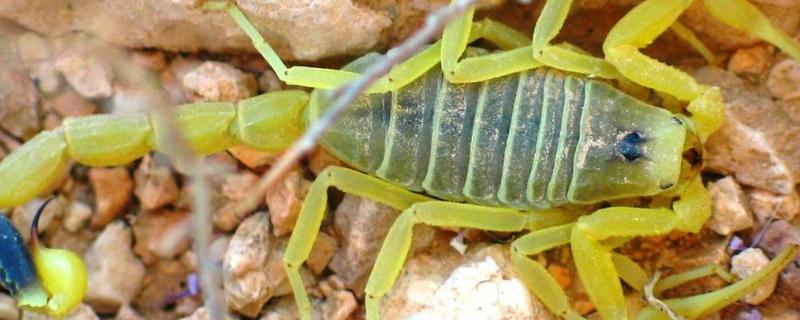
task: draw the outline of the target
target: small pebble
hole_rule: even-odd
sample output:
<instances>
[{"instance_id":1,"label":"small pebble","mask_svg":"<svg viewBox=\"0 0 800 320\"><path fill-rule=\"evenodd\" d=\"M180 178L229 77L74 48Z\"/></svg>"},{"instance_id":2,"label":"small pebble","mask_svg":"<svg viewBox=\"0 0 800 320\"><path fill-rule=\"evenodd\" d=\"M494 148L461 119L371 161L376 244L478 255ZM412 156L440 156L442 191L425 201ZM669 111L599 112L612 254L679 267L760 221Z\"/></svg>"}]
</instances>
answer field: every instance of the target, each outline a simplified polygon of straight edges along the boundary
<instances>
[{"instance_id":1,"label":"small pebble","mask_svg":"<svg viewBox=\"0 0 800 320\"><path fill-rule=\"evenodd\" d=\"M750 248L732 257L731 264L731 273L742 279L743 279L755 273L763 268L769 263L769 259L765 256L762 250L757 248ZM754 291L746 295L743 300L747 303L753 305L759 304L771 296L775 288L777 281L777 277L768 280Z\"/></svg>"},{"instance_id":2,"label":"small pebble","mask_svg":"<svg viewBox=\"0 0 800 320\"><path fill-rule=\"evenodd\" d=\"M121 167L113 168L92 168L89 172L89 180L95 195L95 204L96 212L91 221L92 228L99 229L118 217L131 200L133 191L133 181L125 168Z\"/></svg>"},{"instance_id":3,"label":"small pebble","mask_svg":"<svg viewBox=\"0 0 800 320\"><path fill-rule=\"evenodd\" d=\"M131 231L122 221L108 224L84 255L84 260L86 264L89 277L87 294L84 300L101 313L116 313L121 306L131 302L140 290L145 273L145 266L134 254L131 247L133 239Z\"/></svg>"},{"instance_id":4,"label":"small pebble","mask_svg":"<svg viewBox=\"0 0 800 320\"><path fill-rule=\"evenodd\" d=\"M183 78L183 85L188 90L193 101L235 101L247 98L255 95L257 88L257 83L255 78L252 74L244 73L229 64L218 62L208 61L203 63L198 67L185 75Z\"/></svg>"}]
</instances>

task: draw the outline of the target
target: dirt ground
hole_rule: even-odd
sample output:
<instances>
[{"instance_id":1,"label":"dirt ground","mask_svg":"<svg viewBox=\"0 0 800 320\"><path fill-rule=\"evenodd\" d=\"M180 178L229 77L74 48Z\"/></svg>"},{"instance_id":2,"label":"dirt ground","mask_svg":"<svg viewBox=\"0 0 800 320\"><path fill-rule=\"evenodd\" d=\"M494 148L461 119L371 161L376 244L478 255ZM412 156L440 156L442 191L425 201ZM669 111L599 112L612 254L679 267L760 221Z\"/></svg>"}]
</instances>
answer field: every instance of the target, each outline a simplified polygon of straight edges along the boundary
<instances>
[{"instance_id":1,"label":"dirt ground","mask_svg":"<svg viewBox=\"0 0 800 320\"><path fill-rule=\"evenodd\" d=\"M153 83L170 106L205 101L233 101L292 87L282 84L227 15L196 9L198 1L116 0L62 1L55 5L46 0L15 0L0 2L0 157L5 157L41 131L57 129L66 118L105 113L132 114L151 110ZM800 244L800 195L795 187L800 176L800 65L778 49L713 20L698 1L680 18L719 58L714 66L669 30L642 52L691 74L702 83L720 87L725 101L726 124L706 143L702 176L712 198L712 217L698 234L674 232L662 237L637 238L616 250L652 273L658 270L663 277L713 263L742 277L758 269L789 243ZM46 246L71 249L85 258L89 273L89 289L84 302L68 319L208 319L198 284L198 263L192 245L192 196L196 194L183 170L164 154L152 152L128 165L94 169L71 160L57 181L38 198L4 212L25 236L34 212L51 194L56 199L46 210L40 228ZM329 165L342 163L318 148L244 212L235 209L279 155L236 146L202 161L215 172L209 178L214 230L209 250L215 274L220 277L222 298L233 319L296 319L297 313L281 260L304 197L316 175ZM511 265L507 244L519 235L467 230L448 230L417 226L412 252L396 285L383 301L382 312L386 319L456 319L469 316L482 319L556 318L528 291ZM237 1L287 62L291 64L337 68L368 51L384 52L418 30L426 13L445 3L441 0L342 0L271 2ZM364 286L382 241L398 211L365 199L331 190L330 208L310 257L301 270L319 319L364 319ZM800 319L800 260L793 262L773 281L707 319ZM639 0L578 0L557 40L570 42L600 57L606 32ZM586 316L596 311L579 281L568 246L537 256L569 296L574 309ZM491 18L529 35L541 9L541 0L528 4L484 0L475 19ZM751 0L780 28L800 42L800 2L789 0ZM728 282L712 275L665 292L665 299L717 290ZM12 297L0 293L0 319L43 319L41 315L18 309ZM123 70L143 70L156 80L142 84L126 80ZM624 286L632 311L646 305L640 293ZM636 198L601 205L646 205L654 200ZM663 99L651 91L631 93L656 104Z\"/></svg>"}]
</instances>

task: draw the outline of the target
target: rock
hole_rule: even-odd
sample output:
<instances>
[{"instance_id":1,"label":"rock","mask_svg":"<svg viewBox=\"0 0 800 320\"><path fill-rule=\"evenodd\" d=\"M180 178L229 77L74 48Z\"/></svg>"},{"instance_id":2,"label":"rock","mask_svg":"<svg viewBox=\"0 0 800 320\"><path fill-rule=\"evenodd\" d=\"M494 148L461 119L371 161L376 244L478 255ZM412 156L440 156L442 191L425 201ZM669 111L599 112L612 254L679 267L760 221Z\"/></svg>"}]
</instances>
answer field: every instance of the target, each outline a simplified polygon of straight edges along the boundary
<instances>
[{"instance_id":1,"label":"rock","mask_svg":"<svg viewBox=\"0 0 800 320\"><path fill-rule=\"evenodd\" d=\"M258 83L259 89L263 92L271 92L280 90L283 88L283 84L276 75L274 71L270 70L265 70L258 78Z\"/></svg>"},{"instance_id":2,"label":"rock","mask_svg":"<svg viewBox=\"0 0 800 320\"><path fill-rule=\"evenodd\" d=\"M156 71L161 71L167 67L167 59L163 51L144 51L141 50L132 52L132 58L134 62L140 65Z\"/></svg>"},{"instance_id":3,"label":"rock","mask_svg":"<svg viewBox=\"0 0 800 320\"><path fill-rule=\"evenodd\" d=\"M470 250L465 258L453 253L446 254L436 253L418 255L409 259L396 284L381 304L382 314L386 319L461 319L465 318L484 319L556 319L531 293L513 269L506 247L491 246L476 251Z\"/></svg>"},{"instance_id":4,"label":"rock","mask_svg":"<svg viewBox=\"0 0 800 320\"><path fill-rule=\"evenodd\" d=\"M273 231L276 236L280 236L290 233L293 229L306 195L311 184L308 180L304 179L301 171L295 170L286 174L282 181L272 187L267 189L265 200L269 209L271 221L274 227Z\"/></svg>"},{"instance_id":5,"label":"rock","mask_svg":"<svg viewBox=\"0 0 800 320\"><path fill-rule=\"evenodd\" d=\"M749 201L753 212L760 222L763 223L770 217L786 220L790 220L794 218L800 210L800 195L794 190L787 194L776 194L765 190L754 189L749 192Z\"/></svg>"},{"instance_id":6,"label":"rock","mask_svg":"<svg viewBox=\"0 0 800 320\"><path fill-rule=\"evenodd\" d=\"M758 244L754 244L772 254L776 254L788 245L793 244L800 245L800 227L797 226L783 220L776 220L771 223L765 225L761 228L768 228L765 230L758 230L759 233L764 232L761 240Z\"/></svg>"},{"instance_id":7,"label":"rock","mask_svg":"<svg viewBox=\"0 0 800 320\"><path fill-rule=\"evenodd\" d=\"M231 231L246 217L256 209L260 203L256 202L253 206L249 206L241 208L243 200L254 187L258 180L258 176L248 171L240 171L242 172L224 175L221 181L217 181L213 182L212 187L217 194L215 201L214 200L216 211L212 217L215 226L224 231ZM263 194L257 197L263 200Z\"/></svg>"},{"instance_id":8,"label":"rock","mask_svg":"<svg viewBox=\"0 0 800 320\"><path fill-rule=\"evenodd\" d=\"M0 126L10 134L18 138L28 139L33 137L40 130L38 116L37 105L39 101L39 95L37 90L25 69L21 67L17 58L10 54L0 52L0 88ZM14 52L8 46L7 38L0 36L0 42L7 42L0 44L0 51Z\"/></svg>"},{"instance_id":9,"label":"rock","mask_svg":"<svg viewBox=\"0 0 800 320\"><path fill-rule=\"evenodd\" d=\"M334 224L336 232L340 240L340 246L331 261L329 266L343 281L346 287L354 291L360 296L367 278L390 226L399 214L395 209L349 194L345 194L344 198L334 212Z\"/></svg>"},{"instance_id":10,"label":"rock","mask_svg":"<svg viewBox=\"0 0 800 320\"><path fill-rule=\"evenodd\" d=\"M747 86L742 80L730 73L715 68L702 68L693 74L702 83L719 86L722 90L725 101L725 109L726 119L721 129L711 136L707 142L707 167L727 175L732 175L742 184L781 194L788 194L793 190L800 172L800 124L794 122L787 112L776 106L764 88Z\"/></svg>"},{"instance_id":11,"label":"rock","mask_svg":"<svg viewBox=\"0 0 800 320\"><path fill-rule=\"evenodd\" d=\"M219 62L207 61L183 77L183 84L190 94L190 99L194 101L238 101L252 96L256 93L257 85L255 77L251 74L244 73L230 65Z\"/></svg>"},{"instance_id":12,"label":"rock","mask_svg":"<svg viewBox=\"0 0 800 320\"><path fill-rule=\"evenodd\" d=\"M149 210L157 209L176 201L179 193L177 185L172 175L172 172L168 166L158 166L149 155L143 158L138 169L134 174L135 187L134 192L144 209Z\"/></svg>"},{"instance_id":13,"label":"rock","mask_svg":"<svg viewBox=\"0 0 800 320\"><path fill-rule=\"evenodd\" d=\"M761 249L754 248L750 248L732 257L731 264L731 273L737 276L741 279L745 278L760 270L769 263L769 259L764 254ZM771 296L775 288L777 281L777 277L767 281L754 291L747 294L743 299L746 303L754 305L759 304Z\"/></svg>"},{"instance_id":14,"label":"rock","mask_svg":"<svg viewBox=\"0 0 800 320\"><path fill-rule=\"evenodd\" d=\"M736 231L740 231L752 227L753 221L749 206L748 199L741 188L732 177L726 177L708 185L708 189L712 200L712 215L705 225L716 232L721 235L728 235Z\"/></svg>"},{"instance_id":15,"label":"rock","mask_svg":"<svg viewBox=\"0 0 800 320\"><path fill-rule=\"evenodd\" d=\"M146 320L140 314L129 305L125 304L120 308L115 316L114 320Z\"/></svg>"},{"instance_id":16,"label":"rock","mask_svg":"<svg viewBox=\"0 0 800 320\"><path fill-rule=\"evenodd\" d=\"M37 87L44 93L51 94L56 93L61 87L61 77L53 61L47 60L35 64L31 67L30 76L38 85Z\"/></svg>"},{"instance_id":17,"label":"rock","mask_svg":"<svg viewBox=\"0 0 800 320\"><path fill-rule=\"evenodd\" d=\"M20 318L20 311L17 306L15 300L6 294L0 294L0 319L5 320L16 320Z\"/></svg>"},{"instance_id":18,"label":"rock","mask_svg":"<svg viewBox=\"0 0 800 320\"><path fill-rule=\"evenodd\" d=\"M336 252L338 245L337 239L324 232L320 232L317 236L316 240L309 256L305 263L308 268L317 275L321 274L325 269L333 256Z\"/></svg>"},{"instance_id":19,"label":"rock","mask_svg":"<svg viewBox=\"0 0 800 320\"><path fill-rule=\"evenodd\" d=\"M72 46L67 50L59 54L55 61L55 66L57 70L61 72L69 84L82 96L89 99L108 98L113 95L112 83L114 76L111 62L104 56L95 50L101 50L102 46L99 46L91 41L86 41L85 38L77 38L80 42Z\"/></svg>"},{"instance_id":20,"label":"rock","mask_svg":"<svg viewBox=\"0 0 800 320\"><path fill-rule=\"evenodd\" d=\"M173 259L169 260L163 259L156 263L148 266L146 274L142 282L142 288L136 296L134 304L146 319L160 319L177 318L174 309L167 306L178 304L182 299L184 294L184 283L186 283L189 272L181 262Z\"/></svg>"},{"instance_id":21,"label":"rock","mask_svg":"<svg viewBox=\"0 0 800 320\"><path fill-rule=\"evenodd\" d=\"M356 311L358 304L354 296L350 291L344 290L343 285L340 280L336 279L336 276L332 276L328 281L324 281L319 284L320 289L326 298L321 307L322 319L329 320L345 320L350 319L351 315Z\"/></svg>"},{"instance_id":22,"label":"rock","mask_svg":"<svg viewBox=\"0 0 800 320\"><path fill-rule=\"evenodd\" d=\"M201 307L196 309L194 313L187 317L180 318L180 320L214 320L216 319L211 319L205 307ZM228 314L227 313L224 317L225 320L233 320L238 319Z\"/></svg>"},{"instance_id":23,"label":"rock","mask_svg":"<svg viewBox=\"0 0 800 320\"><path fill-rule=\"evenodd\" d=\"M272 152L263 152L247 146L244 145L232 147L227 150L230 154L248 167L254 169L270 164L276 159L278 155Z\"/></svg>"},{"instance_id":24,"label":"rock","mask_svg":"<svg viewBox=\"0 0 800 320\"><path fill-rule=\"evenodd\" d=\"M119 114L128 114L149 113L160 106L168 106L168 102L161 94L161 92L157 91L143 83L130 82L126 81L116 81L113 86L114 94L111 100L103 105L103 109L106 113Z\"/></svg>"},{"instance_id":25,"label":"rock","mask_svg":"<svg viewBox=\"0 0 800 320\"><path fill-rule=\"evenodd\" d=\"M88 219L92 216L92 212L90 207L86 204L80 201L72 201L67 207L65 211L65 216L62 223L66 230L73 233L78 231L85 226Z\"/></svg>"},{"instance_id":26,"label":"rock","mask_svg":"<svg viewBox=\"0 0 800 320\"><path fill-rule=\"evenodd\" d=\"M800 63L792 59L785 59L774 66L770 72L766 84L773 96L780 99L785 100L800 98Z\"/></svg>"},{"instance_id":27,"label":"rock","mask_svg":"<svg viewBox=\"0 0 800 320\"><path fill-rule=\"evenodd\" d=\"M798 267L797 262L786 267L780 275L777 287L779 292L783 295L787 296L796 301L800 298L800 267Z\"/></svg>"},{"instance_id":28,"label":"rock","mask_svg":"<svg viewBox=\"0 0 800 320\"><path fill-rule=\"evenodd\" d=\"M730 59L728 63L728 71L732 72L738 75L743 75L760 76L766 73L771 65L773 52L772 48L762 44L751 47L737 50Z\"/></svg>"},{"instance_id":29,"label":"rock","mask_svg":"<svg viewBox=\"0 0 800 320\"><path fill-rule=\"evenodd\" d=\"M19 57L25 64L31 64L45 60L50 58L50 50L48 45L44 39L36 33L30 32L26 32L17 36L16 43Z\"/></svg>"},{"instance_id":30,"label":"rock","mask_svg":"<svg viewBox=\"0 0 800 320\"><path fill-rule=\"evenodd\" d=\"M283 297L276 299L272 299L269 304L265 306L265 310L259 320L292 320L300 318L293 297L289 296L287 297ZM320 317L315 314L316 317L311 317L315 319Z\"/></svg>"},{"instance_id":31,"label":"rock","mask_svg":"<svg viewBox=\"0 0 800 320\"><path fill-rule=\"evenodd\" d=\"M321 148L315 148L309 156L309 162L308 167L316 176L326 168L333 165L347 167L345 164L323 149Z\"/></svg>"},{"instance_id":32,"label":"rock","mask_svg":"<svg viewBox=\"0 0 800 320\"><path fill-rule=\"evenodd\" d=\"M268 271L265 267L268 262L272 245L268 215L264 212L258 212L245 219L238 227L232 238L223 262L223 274L226 302L231 309L249 317L254 317L258 315L264 303L272 297L274 290L283 278Z\"/></svg>"},{"instance_id":33,"label":"rock","mask_svg":"<svg viewBox=\"0 0 800 320\"><path fill-rule=\"evenodd\" d=\"M44 204L45 200L41 199L35 199L25 203L21 207L16 207L12 213L11 218L12 222L17 229L25 241L29 240L30 235L29 231L37 210ZM39 222L39 230L40 234L49 228L52 221L56 218L61 216L63 212L65 199L59 197L51 201L42 213Z\"/></svg>"},{"instance_id":34,"label":"rock","mask_svg":"<svg viewBox=\"0 0 800 320\"><path fill-rule=\"evenodd\" d=\"M206 12L193 5L187 6L180 2L198 4L194 0L168 1L139 0L133 1L102 1L92 0L70 5L65 4L54 6L46 1L14 1L0 5L0 15L9 18L26 27L44 34L57 34L72 31L82 31L92 34L117 45L140 48L159 48L171 51L196 51L204 49L211 51L243 51L255 52L253 45L243 32L225 12ZM393 4L390 9L379 4L367 5L351 0L326 0L321 2L305 1L265 3L255 1L242 1L238 3L263 34L283 57L309 61L331 56L353 55L372 49L379 40L387 38L381 34L392 22L388 14L397 10ZM422 12L417 9L415 15L417 24ZM342 41L342 34L348 35L347 41ZM411 23L406 20L397 23ZM387 6L394 3L385 1Z\"/></svg>"},{"instance_id":35,"label":"rock","mask_svg":"<svg viewBox=\"0 0 800 320\"><path fill-rule=\"evenodd\" d=\"M79 117L94 114L97 110L97 106L92 103L73 91L70 90L62 92L47 102L47 107L53 110L63 117Z\"/></svg>"},{"instance_id":36,"label":"rock","mask_svg":"<svg viewBox=\"0 0 800 320\"><path fill-rule=\"evenodd\" d=\"M96 229L101 228L120 215L131 199L133 188L133 183L126 169L122 167L116 167L114 168L93 168L89 170L89 180L95 195L95 204L96 212L91 221L91 226Z\"/></svg>"},{"instance_id":37,"label":"rock","mask_svg":"<svg viewBox=\"0 0 800 320\"><path fill-rule=\"evenodd\" d=\"M122 222L115 222L106 226L102 232L84 255L84 260L86 264L89 277L87 294L84 300L101 313L114 313L123 305L130 302L139 291L145 272L145 266L133 253L131 248L132 236L130 229Z\"/></svg>"},{"instance_id":38,"label":"rock","mask_svg":"<svg viewBox=\"0 0 800 320\"><path fill-rule=\"evenodd\" d=\"M177 257L188 249L191 243L192 227L192 217L187 211L181 210L163 210L159 211L143 211L139 213L133 225L133 230L136 241L134 252L141 257L144 263L148 265L153 263L160 259L169 259Z\"/></svg>"}]
</instances>

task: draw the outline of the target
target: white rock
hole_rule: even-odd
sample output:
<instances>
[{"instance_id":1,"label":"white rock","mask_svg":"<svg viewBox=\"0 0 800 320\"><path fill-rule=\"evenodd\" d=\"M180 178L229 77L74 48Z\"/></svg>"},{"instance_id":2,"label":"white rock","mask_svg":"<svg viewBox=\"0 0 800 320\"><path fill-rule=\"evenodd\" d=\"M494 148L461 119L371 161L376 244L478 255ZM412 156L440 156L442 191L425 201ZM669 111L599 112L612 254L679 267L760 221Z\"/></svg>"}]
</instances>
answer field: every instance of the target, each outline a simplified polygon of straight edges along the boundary
<instances>
[{"instance_id":1,"label":"white rock","mask_svg":"<svg viewBox=\"0 0 800 320\"><path fill-rule=\"evenodd\" d=\"M92 215L92 211L88 204L78 201L72 201L68 206L65 212L65 216L63 221L63 225L66 230L70 232L76 232L85 226L86 223L91 216Z\"/></svg>"},{"instance_id":2,"label":"white rock","mask_svg":"<svg viewBox=\"0 0 800 320\"><path fill-rule=\"evenodd\" d=\"M264 304L274 294L274 290L282 279L267 270L266 267L272 246L269 218L265 212L257 212L246 219L240 224L231 240L223 262L223 272L225 299L231 309L249 317L257 316Z\"/></svg>"},{"instance_id":3,"label":"white rock","mask_svg":"<svg viewBox=\"0 0 800 320\"><path fill-rule=\"evenodd\" d=\"M731 177L727 177L713 183L709 184L708 188L712 199L712 214L705 225L721 235L728 235L736 231L744 230L753 226L753 219L750 210L748 200L739 184Z\"/></svg>"},{"instance_id":4,"label":"white rock","mask_svg":"<svg viewBox=\"0 0 800 320\"><path fill-rule=\"evenodd\" d=\"M85 301L91 305L98 311L104 313L115 313L120 306L130 302L138 292L145 274L145 266L133 253L131 246L132 242L132 232L123 222L119 221L107 225L92 245L87 251L84 256L88 272L88 288Z\"/></svg>"},{"instance_id":5,"label":"white rock","mask_svg":"<svg viewBox=\"0 0 800 320\"><path fill-rule=\"evenodd\" d=\"M732 256L731 267L731 273L743 279L762 269L769 263L769 259L765 255L761 249L755 248L749 248L733 257ZM777 277L768 280L754 291L746 295L743 300L749 304L757 305L769 298L775 288L777 281Z\"/></svg>"},{"instance_id":6,"label":"white rock","mask_svg":"<svg viewBox=\"0 0 800 320\"><path fill-rule=\"evenodd\" d=\"M444 283L437 290L434 296L434 300L430 302L429 309L409 318L414 319L530 319L532 315L531 296L520 279L512 279L506 280L500 275L501 271L496 262L490 257L486 257L484 261L474 262L457 268Z\"/></svg>"},{"instance_id":7,"label":"white rock","mask_svg":"<svg viewBox=\"0 0 800 320\"><path fill-rule=\"evenodd\" d=\"M800 98L800 63L790 58L777 63L772 69L767 80L767 86L772 94L779 99L787 100L796 98Z\"/></svg>"},{"instance_id":8,"label":"white rock","mask_svg":"<svg viewBox=\"0 0 800 320\"><path fill-rule=\"evenodd\" d=\"M409 259L397 282L382 303L382 314L387 318L422 320L433 319L556 319L528 290L523 282L513 270L507 251L500 246L491 246L476 251L468 250L467 256L462 256L451 249L445 252L434 252L417 255Z\"/></svg>"},{"instance_id":9,"label":"white rock","mask_svg":"<svg viewBox=\"0 0 800 320\"><path fill-rule=\"evenodd\" d=\"M183 81L184 86L190 93L192 100L197 101L235 101L250 97L256 93L257 87L257 83L255 77L251 74L245 73L228 64L219 62L207 61L184 76Z\"/></svg>"},{"instance_id":10,"label":"white rock","mask_svg":"<svg viewBox=\"0 0 800 320\"><path fill-rule=\"evenodd\" d=\"M771 192L758 189L755 189L748 192L750 205L755 215L762 224L770 217L790 221L797 215L800 210L800 196L797 191L793 190L787 194L778 194Z\"/></svg>"},{"instance_id":11,"label":"white rock","mask_svg":"<svg viewBox=\"0 0 800 320\"><path fill-rule=\"evenodd\" d=\"M69 84L80 94L84 97L90 99L111 97L113 92L112 87L113 71L110 63L102 58L98 55L87 55L86 52L78 51L68 51L58 57L55 63L56 68L62 73Z\"/></svg>"}]
</instances>

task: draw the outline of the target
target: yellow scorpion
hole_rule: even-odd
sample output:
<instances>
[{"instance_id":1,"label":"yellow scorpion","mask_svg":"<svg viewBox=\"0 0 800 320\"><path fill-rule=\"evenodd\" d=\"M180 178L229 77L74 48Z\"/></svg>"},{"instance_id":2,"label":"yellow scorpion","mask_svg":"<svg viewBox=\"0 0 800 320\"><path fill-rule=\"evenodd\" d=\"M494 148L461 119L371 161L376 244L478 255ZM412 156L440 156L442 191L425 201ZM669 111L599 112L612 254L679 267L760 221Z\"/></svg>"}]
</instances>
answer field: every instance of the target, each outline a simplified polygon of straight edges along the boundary
<instances>
[{"instance_id":1,"label":"yellow scorpion","mask_svg":"<svg viewBox=\"0 0 800 320\"><path fill-rule=\"evenodd\" d=\"M698 175L688 174L690 165L682 159L682 152L704 142L721 124L724 113L720 89L699 84L690 76L639 52L669 28L709 57L709 51L677 19L693 0L644 0L627 13L610 31L603 45L604 58L595 57L568 43L552 44L568 15L572 0L547 0L531 38L493 20L473 21L474 8L447 24L441 39L397 66L371 86L322 139L322 146L356 170L330 166L317 177L305 200L283 260L301 316L309 320L312 310L298 270L308 257L326 211L328 188L332 187L391 206L402 212L389 231L366 286L367 319L378 319L380 300L394 284L408 253L414 224L526 233L511 244L512 261L525 284L554 314L567 319L582 319L552 276L531 256L569 243L580 278L599 315L606 319L629 319L620 279L641 293L649 275L629 258L612 251L633 237L663 235L671 231L698 232L710 214L710 199ZM242 144L266 151L282 151L330 106L323 91L344 85L360 76L359 72L374 56L365 56L341 70L286 66L237 6L223 2L207 2L205 8L229 12L280 79L285 83L315 89L312 94L297 90L272 92L234 103L196 103L176 107L175 117L190 148L202 156ZM16 206L42 193L59 175L69 159L91 166L119 166L166 147L164 127L145 114L133 115L101 115L65 119L61 128L40 133L0 163L0 207ZM716 312L775 275L794 258L799 248L789 245L759 272L712 293L663 300L668 309L691 320ZM50 301L64 301L42 309L43 301L19 294L19 304L60 316L80 301L85 287L57 285L59 279L86 279L85 270L78 259L50 259L67 253L34 251L34 262ZM800 46L773 25L747 0L699 0L717 20L775 45L795 59L800 61ZM686 103L688 116L671 113L638 100L610 86L610 80L635 83ZM607 207L586 215L560 207L565 204L590 204L634 196L657 196L650 208ZM657 293L718 271L708 268L659 280ZM482 38L496 45L502 51L462 58L468 44ZM667 319L662 309L646 307L636 316L641 319Z\"/></svg>"}]
</instances>

